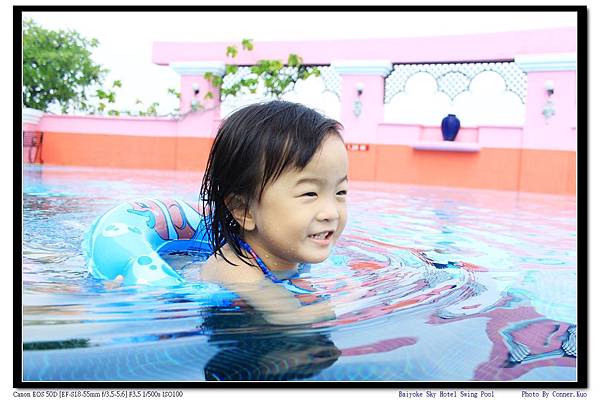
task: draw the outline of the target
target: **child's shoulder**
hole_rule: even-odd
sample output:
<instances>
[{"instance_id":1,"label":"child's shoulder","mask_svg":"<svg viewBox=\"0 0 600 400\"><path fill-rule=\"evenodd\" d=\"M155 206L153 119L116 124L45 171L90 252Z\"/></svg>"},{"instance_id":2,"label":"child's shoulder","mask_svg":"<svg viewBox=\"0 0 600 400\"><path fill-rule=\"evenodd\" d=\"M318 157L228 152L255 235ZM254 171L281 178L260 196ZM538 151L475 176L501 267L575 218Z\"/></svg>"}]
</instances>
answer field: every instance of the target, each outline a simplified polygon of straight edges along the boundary
<instances>
[{"instance_id":1,"label":"child's shoulder","mask_svg":"<svg viewBox=\"0 0 600 400\"><path fill-rule=\"evenodd\" d=\"M228 249L223 248L223 252L227 260L231 261L234 265L230 264L221 256L217 254L212 256L204 263L200 266L200 280L219 283L256 283L260 282L265 278L260 268L247 265Z\"/></svg>"}]
</instances>

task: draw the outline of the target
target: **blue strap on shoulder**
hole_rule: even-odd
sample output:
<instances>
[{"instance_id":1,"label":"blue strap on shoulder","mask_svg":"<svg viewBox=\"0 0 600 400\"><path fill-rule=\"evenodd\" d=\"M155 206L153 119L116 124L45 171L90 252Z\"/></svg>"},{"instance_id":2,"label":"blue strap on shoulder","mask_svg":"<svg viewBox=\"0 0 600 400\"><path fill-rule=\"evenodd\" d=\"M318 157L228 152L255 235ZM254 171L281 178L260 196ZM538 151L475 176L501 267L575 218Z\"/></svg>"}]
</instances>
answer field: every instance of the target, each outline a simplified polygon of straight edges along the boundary
<instances>
[{"instance_id":1,"label":"blue strap on shoulder","mask_svg":"<svg viewBox=\"0 0 600 400\"><path fill-rule=\"evenodd\" d=\"M292 283L291 278L288 278L281 280L274 276L274 275L268 268L264 262L253 250L248 243L240 239L239 242L240 246L252 256L258 265L261 269L264 275L268 278L273 282L278 284L282 284L286 289L293 293L298 294L311 294L315 292L305 289L301 288L297 286Z\"/></svg>"}]
</instances>

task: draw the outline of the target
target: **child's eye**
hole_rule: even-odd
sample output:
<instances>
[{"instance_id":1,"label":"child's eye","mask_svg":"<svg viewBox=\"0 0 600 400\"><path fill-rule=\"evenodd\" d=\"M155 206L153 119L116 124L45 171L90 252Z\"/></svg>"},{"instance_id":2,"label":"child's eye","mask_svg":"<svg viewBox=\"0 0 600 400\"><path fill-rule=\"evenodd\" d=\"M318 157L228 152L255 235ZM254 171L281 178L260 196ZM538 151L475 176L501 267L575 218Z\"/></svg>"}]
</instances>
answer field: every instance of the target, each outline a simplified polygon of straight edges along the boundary
<instances>
[{"instance_id":1,"label":"child's eye","mask_svg":"<svg viewBox=\"0 0 600 400\"><path fill-rule=\"evenodd\" d=\"M312 197L316 196L318 195L314 192L309 192L305 193L301 196L305 196Z\"/></svg>"},{"instance_id":2,"label":"child's eye","mask_svg":"<svg viewBox=\"0 0 600 400\"><path fill-rule=\"evenodd\" d=\"M342 191L337 192L337 196L338 195L344 196L347 195L347 191L346 190L342 190Z\"/></svg>"}]
</instances>

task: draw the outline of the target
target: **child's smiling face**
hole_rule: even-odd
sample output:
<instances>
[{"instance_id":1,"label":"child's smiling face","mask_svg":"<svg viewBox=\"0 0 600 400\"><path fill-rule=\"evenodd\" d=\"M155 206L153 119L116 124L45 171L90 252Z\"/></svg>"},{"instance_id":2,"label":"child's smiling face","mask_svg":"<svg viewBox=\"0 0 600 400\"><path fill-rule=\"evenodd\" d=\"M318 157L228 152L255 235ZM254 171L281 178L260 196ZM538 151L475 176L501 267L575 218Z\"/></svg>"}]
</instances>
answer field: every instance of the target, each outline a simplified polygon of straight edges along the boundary
<instances>
[{"instance_id":1,"label":"child's smiling face","mask_svg":"<svg viewBox=\"0 0 600 400\"><path fill-rule=\"evenodd\" d=\"M348 165L347 151L341 139L335 135L329 135L304 169L286 171L275 181L266 186L260 202L253 201L250 205L245 226L244 238L271 270L283 270L296 267L298 263L316 263L324 261L329 255L334 244L341 234L345 226L347 217L346 200Z\"/></svg>"}]
</instances>

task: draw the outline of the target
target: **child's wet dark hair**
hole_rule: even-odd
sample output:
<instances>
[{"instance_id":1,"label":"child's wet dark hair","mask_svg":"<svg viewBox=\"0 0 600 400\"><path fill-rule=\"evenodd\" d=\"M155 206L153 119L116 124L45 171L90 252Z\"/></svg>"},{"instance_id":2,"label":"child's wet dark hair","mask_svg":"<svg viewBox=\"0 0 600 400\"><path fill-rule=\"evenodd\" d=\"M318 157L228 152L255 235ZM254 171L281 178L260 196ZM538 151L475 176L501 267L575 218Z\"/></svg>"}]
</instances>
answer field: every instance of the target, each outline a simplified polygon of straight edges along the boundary
<instances>
[{"instance_id":1,"label":"child's wet dark hair","mask_svg":"<svg viewBox=\"0 0 600 400\"><path fill-rule=\"evenodd\" d=\"M230 263L223 254L222 247L227 242L239 258L248 264L239 244L239 239L243 239L243 230L229 210L226 202L236 197L246 216L251 199L255 199L259 201L266 186L278 179L283 172L294 169L301 170L307 165L328 136L335 135L341 139L341 124L301 104L282 101L273 102L253 104L238 110L225 119L220 126L210 152L200 192L200 196L205 214L204 222L211 241L213 253L217 253Z\"/></svg>"}]
</instances>

